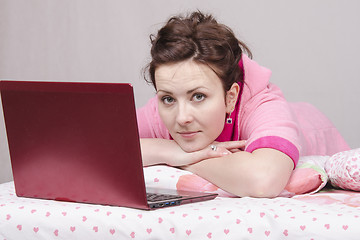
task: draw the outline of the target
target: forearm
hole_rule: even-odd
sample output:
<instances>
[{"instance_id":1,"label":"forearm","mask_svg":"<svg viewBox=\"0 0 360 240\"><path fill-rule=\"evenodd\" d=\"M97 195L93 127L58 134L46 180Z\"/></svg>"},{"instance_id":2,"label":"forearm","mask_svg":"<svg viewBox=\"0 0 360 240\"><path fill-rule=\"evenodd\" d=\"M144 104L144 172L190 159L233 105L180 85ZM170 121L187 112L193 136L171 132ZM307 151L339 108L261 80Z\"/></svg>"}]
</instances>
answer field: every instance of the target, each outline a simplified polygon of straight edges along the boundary
<instances>
[{"instance_id":1,"label":"forearm","mask_svg":"<svg viewBox=\"0 0 360 240\"><path fill-rule=\"evenodd\" d=\"M165 139L151 138L145 138L141 139L140 138L141 150L142 154L143 166L148 166L160 164L168 164L170 154L167 154L167 150L171 148L171 149L175 149L176 146L174 144L178 145L173 141Z\"/></svg>"},{"instance_id":2,"label":"forearm","mask_svg":"<svg viewBox=\"0 0 360 240\"><path fill-rule=\"evenodd\" d=\"M185 152L175 141L166 139L150 138L146 138L144 139L140 139L141 149L143 162L143 166L148 166L160 164L165 164L171 166L183 166L196 163L205 159L223 156L224 153L220 151L212 151L210 147L198 151L192 152ZM235 142L232 145L242 146L242 142L241 144ZM226 151L225 154L230 152Z\"/></svg>"},{"instance_id":3,"label":"forearm","mask_svg":"<svg viewBox=\"0 0 360 240\"><path fill-rule=\"evenodd\" d=\"M293 166L291 159L284 154L275 150L269 149L262 149L249 153L244 151L235 153L219 158L215 158L202 161L187 167L186 169L193 172L216 185L222 189L238 196L269 197L275 197L284 189L292 172Z\"/></svg>"}]
</instances>

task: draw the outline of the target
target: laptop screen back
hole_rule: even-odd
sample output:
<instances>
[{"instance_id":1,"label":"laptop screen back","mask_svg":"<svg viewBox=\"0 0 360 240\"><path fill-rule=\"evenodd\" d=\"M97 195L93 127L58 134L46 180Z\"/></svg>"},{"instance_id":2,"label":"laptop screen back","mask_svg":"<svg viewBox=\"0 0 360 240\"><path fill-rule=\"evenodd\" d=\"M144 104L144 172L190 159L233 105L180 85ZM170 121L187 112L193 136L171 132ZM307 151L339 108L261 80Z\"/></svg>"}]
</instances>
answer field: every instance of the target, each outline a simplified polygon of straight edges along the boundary
<instances>
[{"instance_id":1,"label":"laptop screen back","mask_svg":"<svg viewBox=\"0 0 360 240\"><path fill-rule=\"evenodd\" d=\"M135 108L132 86L128 84L90 83L28 82L1 81L0 85L3 108L16 191L18 196L24 196L49 199L126 206L138 208L147 207Z\"/></svg>"}]
</instances>

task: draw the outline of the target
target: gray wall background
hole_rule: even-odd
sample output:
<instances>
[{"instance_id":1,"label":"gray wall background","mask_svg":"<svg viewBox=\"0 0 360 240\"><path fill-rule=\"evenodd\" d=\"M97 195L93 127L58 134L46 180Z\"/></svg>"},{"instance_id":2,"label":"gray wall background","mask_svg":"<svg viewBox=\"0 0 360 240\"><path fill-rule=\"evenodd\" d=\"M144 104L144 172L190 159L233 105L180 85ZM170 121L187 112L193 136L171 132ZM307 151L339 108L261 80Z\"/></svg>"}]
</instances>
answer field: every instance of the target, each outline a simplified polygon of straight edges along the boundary
<instances>
[{"instance_id":1,"label":"gray wall background","mask_svg":"<svg viewBox=\"0 0 360 240\"><path fill-rule=\"evenodd\" d=\"M111 0L0 0L0 79L117 82L131 82L134 86L137 107L143 106L154 93L153 89L143 81L142 71L149 59L149 34L154 33L172 15L198 9L213 14L221 22L232 28L238 37L247 43L253 52L255 61L273 70L272 81L282 88L288 101L306 101L315 105L328 116L339 129L352 148L360 147L360 113L359 109L360 85L360 26L360 0L305 0L301 1L283 0L254 0L250 1L236 0L221 1L199 0L155 0L151 1L133 0L129 1ZM0 183L12 180L11 170L3 116L0 113Z\"/></svg>"}]
</instances>

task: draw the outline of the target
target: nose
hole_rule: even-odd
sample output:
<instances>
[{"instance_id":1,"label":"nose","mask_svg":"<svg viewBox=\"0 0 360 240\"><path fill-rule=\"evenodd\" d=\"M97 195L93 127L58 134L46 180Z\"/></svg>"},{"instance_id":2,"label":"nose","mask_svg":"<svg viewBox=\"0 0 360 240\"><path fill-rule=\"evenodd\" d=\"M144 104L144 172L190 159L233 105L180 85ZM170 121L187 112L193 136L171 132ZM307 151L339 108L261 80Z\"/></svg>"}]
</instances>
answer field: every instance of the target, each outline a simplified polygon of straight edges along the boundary
<instances>
[{"instance_id":1,"label":"nose","mask_svg":"<svg viewBox=\"0 0 360 240\"><path fill-rule=\"evenodd\" d=\"M179 125L186 125L192 122L193 120L193 115L192 111L191 106L185 103L179 103L178 106L176 120Z\"/></svg>"}]
</instances>

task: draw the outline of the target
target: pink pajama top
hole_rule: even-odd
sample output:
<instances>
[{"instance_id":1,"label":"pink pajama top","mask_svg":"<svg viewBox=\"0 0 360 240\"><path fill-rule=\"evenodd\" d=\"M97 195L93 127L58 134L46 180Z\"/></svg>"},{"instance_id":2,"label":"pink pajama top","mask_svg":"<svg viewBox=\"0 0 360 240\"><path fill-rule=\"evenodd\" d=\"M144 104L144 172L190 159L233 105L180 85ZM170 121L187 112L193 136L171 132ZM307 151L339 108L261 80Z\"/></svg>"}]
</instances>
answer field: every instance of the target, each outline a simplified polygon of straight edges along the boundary
<instances>
[{"instance_id":1,"label":"pink pajama top","mask_svg":"<svg viewBox=\"0 0 360 240\"><path fill-rule=\"evenodd\" d=\"M239 65L244 68L245 77L243 85L237 101L235 109L231 116L234 119L232 124L225 123L222 133L215 141L247 140L245 151L251 152L260 148L270 148L278 150L288 155L294 161L295 167L300 156L313 155L332 155L337 152L350 149L338 131L329 120L329 119L311 105L307 103L290 103L286 101L280 89L269 81L271 74L270 70L259 65L245 55L242 55L242 60ZM171 139L170 134L159 116L157 99L154 96L144 107L137 109L137 115L140 138L156 138Z\"/></svg>"}]
</instances>

